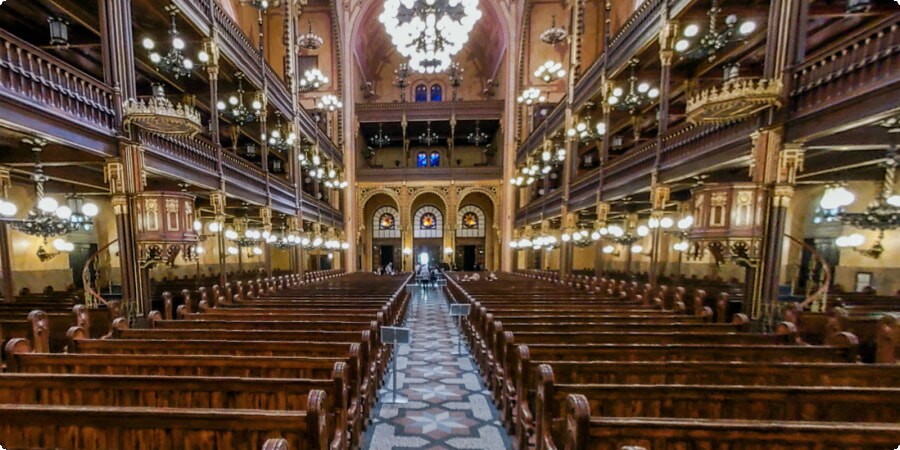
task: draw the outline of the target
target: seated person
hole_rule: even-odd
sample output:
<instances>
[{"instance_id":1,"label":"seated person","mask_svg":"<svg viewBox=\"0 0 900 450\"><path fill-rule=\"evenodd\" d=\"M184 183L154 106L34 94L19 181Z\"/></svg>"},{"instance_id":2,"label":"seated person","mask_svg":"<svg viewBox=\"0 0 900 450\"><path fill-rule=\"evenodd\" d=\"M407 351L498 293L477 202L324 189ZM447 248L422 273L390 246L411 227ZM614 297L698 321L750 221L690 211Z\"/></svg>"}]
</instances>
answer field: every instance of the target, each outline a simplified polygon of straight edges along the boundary
<instances>
[{"instance_id":1,"label":"seated person","mask_svg":"<svg viewBox=\"0 0 900 450\"><path fill-rule=\"evenodd\" d=\"M494 272L490 272L487 278L489 282L490 281L496 281L498 278Z\"/></svg>"},{"instance_id":2,"label":"seated person","mask_svg":"<svg viewBox=\"0 0 900 450\"><path fill-rule=\"evenodd\" d=\"M471 275L470 281L480 281L481 279L481 275L477 272Z\"/></svg>"}]
</instances>

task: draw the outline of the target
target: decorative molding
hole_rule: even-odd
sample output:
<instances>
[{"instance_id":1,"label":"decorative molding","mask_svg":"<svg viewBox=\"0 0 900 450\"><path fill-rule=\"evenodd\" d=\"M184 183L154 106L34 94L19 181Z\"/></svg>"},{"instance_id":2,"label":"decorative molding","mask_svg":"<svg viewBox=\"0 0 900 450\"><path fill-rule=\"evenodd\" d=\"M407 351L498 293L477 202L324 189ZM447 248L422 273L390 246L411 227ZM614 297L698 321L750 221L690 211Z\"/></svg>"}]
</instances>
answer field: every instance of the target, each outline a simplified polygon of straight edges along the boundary
<instances>
[{"instance_id":1,"label":"decorative molding","mask_svg":"<svg viewBox=\"0 0 900 450\"><path fill-rule=\"evenodd\" d=\"M752 116L768 108L780 108L782 104L781 97L784 86L781 79L738 79L726 81L721 87L718 86L703 90L691 97L687 102L686 111L687 119L692 123L720 123L741 120Z\"/></svg>"}]
</instances>

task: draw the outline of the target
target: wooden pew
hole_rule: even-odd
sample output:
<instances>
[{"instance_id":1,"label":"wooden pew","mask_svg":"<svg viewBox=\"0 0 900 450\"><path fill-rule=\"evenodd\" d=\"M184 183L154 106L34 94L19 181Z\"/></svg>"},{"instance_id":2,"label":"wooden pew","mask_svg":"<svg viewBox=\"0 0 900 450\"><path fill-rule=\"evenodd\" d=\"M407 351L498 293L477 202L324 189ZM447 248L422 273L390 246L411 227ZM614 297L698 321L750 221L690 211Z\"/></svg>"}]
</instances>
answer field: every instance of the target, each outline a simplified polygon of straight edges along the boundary
<instances>
[{"instance_id":1,"label":"wooden pew","mask_svg":"<svg viewBox=\"0 0 900 450\"><path fill-rule=\"evenodd\" d=\"M623 449L672 450L691 448L714 448L718 450L770 450L776 448L789 448L795 450L877 450L895 447L900 440L900 428L895 424L871 423L813 422L785 422L699 419L619 418L592 416L587 399L579 395L572 395L566 399L565 435L559 447L552 443L540 448L574 450L619 450Z\"/></svg>"},{"instance_id":2,"label":"wooden pew","mask_svg":"<svg viewBox=\"0 0 900 450\"><path fill-rule=\"evenodd\" d=\"M138 408L132 407L20 405L0 404L0 439L7 448L94 450L119 450L123 449L164 450L179 448L229 450L244 450L250 448L272 448L273 443L267 441L276 436L287 441L287 448L299 450L320 450L328 448L327 416L323 406L326 397L323 391L313 391L308 394L308 405L303 411L217 410L173 408Z\"/></svg>"}]
</instances>

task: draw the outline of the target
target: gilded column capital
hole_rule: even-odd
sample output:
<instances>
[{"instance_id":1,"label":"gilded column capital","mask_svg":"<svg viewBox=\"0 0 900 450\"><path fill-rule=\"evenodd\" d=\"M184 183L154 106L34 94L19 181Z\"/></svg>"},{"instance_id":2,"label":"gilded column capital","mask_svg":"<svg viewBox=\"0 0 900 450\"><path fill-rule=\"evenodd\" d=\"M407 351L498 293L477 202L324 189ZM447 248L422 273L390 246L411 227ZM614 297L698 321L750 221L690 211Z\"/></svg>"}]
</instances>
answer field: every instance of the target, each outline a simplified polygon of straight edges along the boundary
<instances>
[{"instance_id":1,"label":"gilded column capital","mask_svg":"<svg viewBox=\"0 0 900 450\"><path fill-rule=\"evenodd\" d=\"M113 211L116 216L128 214L128 206L127 197L124 195L118 194L120 195L114 195L111 199L111 204L113 208Z\"/></svg>"},{"instance_id":2,"label":"gilded column capital","mask_svg":"<svg viewBox=\"0 0 900 450\"><path fill-rule=\"evenodd\" d=\"M671 189L669 186L662 184L655 184L651 188L651 197L652 209L655 211L660 211L664 209L670 198Z\"/></svg>"},{"instance_id":3,"label":"gilded column capital","mask_svg":"<svg viewBox=\"0 0 900 450\"><path fill-rule=\"evenodd\" d=\"M124 165L119 159L109 159L104 166L104 181L109 187L110 194L114 195L124 194L126 190L125 172Z\"/></svg>"},{"instance_id":4,"label":"gilded column capital","mask_svg":"<svg viewBox=\"0 0 900 450\"><path fill-rule=\"evenodd\" d=\"M804 159L805 151L800 144L785 144L779 153L778 158L778 170L775 182L778 184L796 184L796 174L802 171L804 166Z\"/></svg>"},{"instance_id":5,"label":"gilded column capital","mask_svg":"<svg viewBox=\"0 0 900 450\"><path fill-rule=\"evenodd\" d=\"M225 215L226 197L225 193L221 191L215 191L210 193L210 203L213 210L213 214L218 217Z\"/></svg>"},{"instance_id":6,"label":"gilded column capital","mask_svg":"<svg viewBox=\"0 0 900 450\"><path fill-rule=\"evenodd\" d=\"M773 203L775 207L779 207L788 208L795 189L792 185L784 184L779 184L774 187L773 194Z\"/></svg>"}]
</instances>

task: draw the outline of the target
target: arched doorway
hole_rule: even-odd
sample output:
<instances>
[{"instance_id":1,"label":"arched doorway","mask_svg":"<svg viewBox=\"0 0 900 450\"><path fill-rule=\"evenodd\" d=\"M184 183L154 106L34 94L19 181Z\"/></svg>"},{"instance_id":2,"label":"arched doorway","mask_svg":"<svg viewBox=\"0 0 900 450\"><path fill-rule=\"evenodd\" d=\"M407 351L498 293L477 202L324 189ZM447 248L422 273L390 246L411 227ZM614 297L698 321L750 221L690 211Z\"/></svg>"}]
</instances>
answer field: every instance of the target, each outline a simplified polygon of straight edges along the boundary
<instances>
[{"instance_id":1,"label":"arched doorway","mask_svg":"<svg viewBox=\"0 0 900 450\"><path fill-rule=\"evenodd\" d=\"M413 252L415 264L437 264L441 259L444 234L444 213L434 205L426 205L417 209L414 214L413 227Z\"/></svg>"},{"instance_id":2,"label":"arched doorway","mask_svg":"<svg viewBox=\"0 0 900 450\"><path fill-rule=\"evenodd\" d=\"M475 190L467 193L460 199L456 222L456 237L454 251L454 259L461 270L472 266L471 261L473 251L479 268L483 270L497 270L499 266L499 253L497 247L499 240L497 232L496 217L496 206L493 200L487 193Z\"/></svg>"},{"instance_id":3,"label":"arched doorway","mask_svg":"<svg viewBox=\"0 0 900 450\"><path fill-rule=\"evenodd\" d=\"M386 267L390 262L394 270L400 270L402 265L401 261L402 255L402 236L403 222L397 205L393 198L386 194L377 194L368 200L364 209L364 224L367 229L365 235L365 242L361 256L365 269L370 271Z\"/></svg>"}]
</instances>

